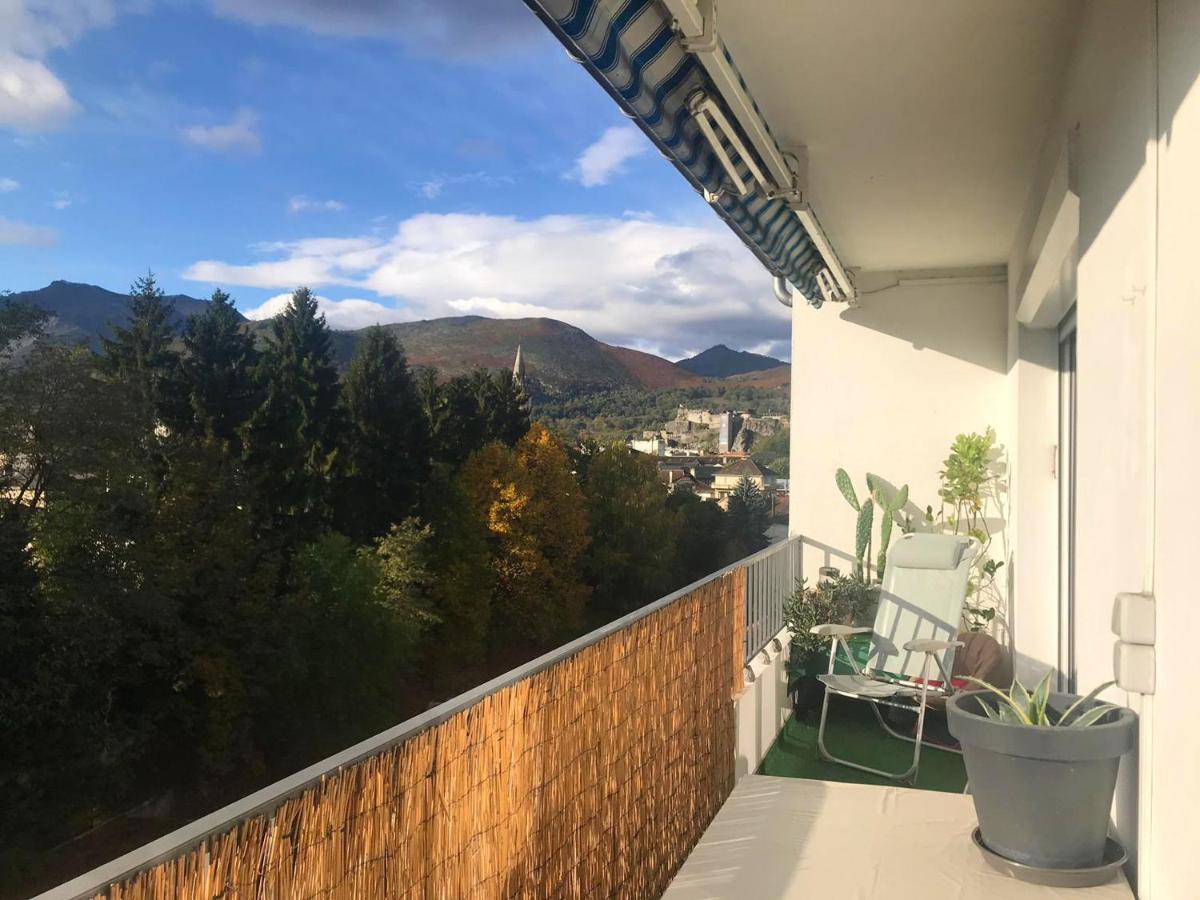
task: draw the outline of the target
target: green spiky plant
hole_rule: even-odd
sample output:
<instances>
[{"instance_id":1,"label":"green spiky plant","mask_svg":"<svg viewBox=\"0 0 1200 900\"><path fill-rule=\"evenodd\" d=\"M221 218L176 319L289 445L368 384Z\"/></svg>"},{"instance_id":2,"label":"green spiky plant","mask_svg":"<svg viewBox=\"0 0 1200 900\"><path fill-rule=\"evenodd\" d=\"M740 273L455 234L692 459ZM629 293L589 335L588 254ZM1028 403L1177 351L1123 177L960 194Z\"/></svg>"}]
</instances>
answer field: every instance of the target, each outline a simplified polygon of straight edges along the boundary
<instances>
[{"instance_id":1,"label":"green spiky plant","mask_svg":"<svg viewBox=\"0 0 1200 900\"><path fill-rule=\"evenodd\" d=\"M849 474L839 467L834 478L840 492L857 514L855 544L855 574L863 578L871 556L874 513L876 506L880 509L880 529L879 550L876 560L876 573L879 578L885 572L887 553L896 516L908 502L909 489L907 483L889 497L883 487L882 479L870 473L866 475L868 497L860 503ZM905 521L901 527L907 529L909 525Z\"/></svg>"},{"instance_id":2,"label":"green spiky plant","mask_svg":"<svg viewBox=\"0 0 1200 900\"><path fill-rule=\"evenodd\" d=\"M1007 693L985 681L970 676L966 679L1000 698L1001 702L994 708L982 701L978 704L988 718L1019 725L1051 727L1085 727L1095 724L1109 712L1120 707L1110 703L1102 703L1085 709L1086 705L1096 698L1101 692L1115 683L1110 681L1100 685L1085 696L1078 698L1067 710L1060 714L1049 706L1049 693L1050 673L1047 673L1031 694L1016 678Z\"/></svg>"}]
</instances>

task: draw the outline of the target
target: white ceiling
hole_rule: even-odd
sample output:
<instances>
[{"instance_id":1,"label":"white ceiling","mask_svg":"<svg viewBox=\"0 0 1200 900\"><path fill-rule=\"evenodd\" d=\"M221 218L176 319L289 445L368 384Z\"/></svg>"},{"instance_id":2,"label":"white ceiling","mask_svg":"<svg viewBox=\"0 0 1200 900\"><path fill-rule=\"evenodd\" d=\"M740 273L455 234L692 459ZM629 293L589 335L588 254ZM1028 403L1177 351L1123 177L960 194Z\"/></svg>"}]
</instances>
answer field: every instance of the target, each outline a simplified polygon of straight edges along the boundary
<instances>
[{"instance_id":1,"label":"white ceiling","mask_svg":"<svg viewBox=\"0 0 1200 900\"><path fill-rule=\"evenodd\" d=\"M810 197L843 263L863 269L937 269L1005 263L1029 193L1035 165L1069 53L1079 7L1076 0L718 0L717 27L782 148L808 147Z\"/></svg>"}]
</instances>

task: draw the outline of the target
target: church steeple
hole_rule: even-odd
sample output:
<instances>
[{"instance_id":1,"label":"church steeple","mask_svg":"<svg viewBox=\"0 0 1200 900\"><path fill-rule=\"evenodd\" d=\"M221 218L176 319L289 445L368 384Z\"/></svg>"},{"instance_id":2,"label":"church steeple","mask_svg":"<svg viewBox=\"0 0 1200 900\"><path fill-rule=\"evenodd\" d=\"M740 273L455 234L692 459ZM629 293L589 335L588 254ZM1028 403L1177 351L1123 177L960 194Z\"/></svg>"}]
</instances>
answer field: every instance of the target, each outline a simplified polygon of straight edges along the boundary
<instances>
[{"instance_id":1,"label":"church steeple","mask_svg":"<svg viewBox=\"0 0 1200 900\"><path fill-rule=\"evenodd\" d=\"M526 372L524 360L521 345L519 344L517 349L512 372L515 380L519 383L523 384Z\"/></svg>"}]
</instances>

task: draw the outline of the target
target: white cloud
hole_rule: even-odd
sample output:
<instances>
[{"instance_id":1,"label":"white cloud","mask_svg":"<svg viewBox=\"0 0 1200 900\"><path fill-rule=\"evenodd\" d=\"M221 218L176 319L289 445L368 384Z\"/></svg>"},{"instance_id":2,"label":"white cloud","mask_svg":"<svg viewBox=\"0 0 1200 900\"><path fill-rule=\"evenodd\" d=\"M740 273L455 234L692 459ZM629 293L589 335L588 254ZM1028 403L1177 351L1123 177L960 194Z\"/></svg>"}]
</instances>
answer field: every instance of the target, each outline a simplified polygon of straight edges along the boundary
<instances>
[{"instance_id":1,"label":"white cloud","mask_svg":"<svg viewBox=\"0 0 1200 900\"><path fill-rule=\"evenodd\" d=\"M577 158L575 168L568 174L587 188L604 184L621 172L625 162L647 151L650 146L648 141L638 129L630 125L622 125L609 128Z\"/></svg>"},{"instance_id":2,"label":"white cloud","mask_svg":"<svg viewBox=\"0 0 1200 900\"><path fill-rule=\"evenodd\" d=\"M35 247L53 246L58 241L58 234L56 230L49 227L29 224L21 221L0 217L0 245L13 245Z\"/></svg>"},{"instance_id":3,"label":"white cloud","mask_svg":"<svg viewBox=\"0 0 1200 900\"><path fill-rule=\"evenodd\" d=\"M64 210L72 206L74 199L69 192L63 191L56 191L50 206L57 210Z\"/></svg>"},{"instance_id":4,"label":"white cloud","mask_svg":"<svg viewBox=\"0 0 1200 900\"><path fill-rule=\"evenodd\" d=\"M298 214L308 212L339 212L346 210L346 205L342 202L334 199L320 200L301 195L291 197L288 204L288 211L292 214Z\"/></svg>"},{"instance_id":5,"label":"white cloud","mask_svg":"<svg viewBox=\"0 0 1200 900\"><path fill-rule=\"evenodd\" d=\"M486 185L511 184L513 179L507 176L493 176L481 171L452 175L436 175L420 184L417 192L426 199L431 200L438 198L447 187L473 183L478 183Z\"/></svg>"},{"instance_id":6,"label":"white cloud","mask_svg":"<svg viewBox=\"0 0 1200 900\"><path fill-rule=\"evenodd\" d=\"M0 124L27 130L40 130L56 126L75 112L77 105L70 96L65 85L40 61L11 54L0 53Z\"/></svg>"},{"instance_id":7,"label":"white cloud","mask_svg":"<svg viewBox=\"0 0 1200 900\"><path fill-rule=\"evenodd\" d=\"M196 262L184 275L191 280L287 290L303 283L313 287L335 285L397 300L415 318L475 313L499 317L545 316L565 320L603 339L630 346L657 347L681 356L684 349L721 342L737 347L774 344L777 352L787 345L789 314L773 297L768 275L739 241L718 222L703 220L694 225L611 217L552 215L530 220L479 214L421 214L402 221L391 235L313 238L256 245L254 250L269 258L235 264L212 260Z\"/></svg>"},{"instance_id":8,"label":"white cloud","mask_svg":"<svg viewBox=\"0 0 1200 900\"><path fill-rule=\"evenodd\" d=\"M188 142L212 151L255 154L261 152L261 141L257 130L258 116L252 109L240 108L230 123L207 126L203 125L188 126L181 129L181 134Z\"/></svg>"},{"instance_id":9,"label":"white cloud","mask_svg":"<svg viewBox=\"0 0 1200 900\"><path fill-rule=\"evenodd\" d=\"M398 41L417 54L463 60L486 58L520 49L547 37L545 30L519 0L336 0L211 0L215 11L219 14L254 24L299 27L317 34L384 38Z\"/></svg>"},{"instance_id":10,"label":"white cloud","mask_svg":"<svg viewBox=\"0 0 1200 900\"><path fill-rule=\"evenodd\" d=\"M20 188L20 183L15 179L8 177L0 177L0 193L4 193L16 191Z\"/></svg>"},{"instance_id":11,"label":"white cloud","mask_svg":"<svg viewBox=\"0 0 1200 900\"><path fill-rule=\"evenodd\" d=\"M354 298L337 300L317 295L318 310L323 313L329 326L339 330L351 330L381 324L412 319L412 313L408 310L370 300ZM243 311L246 317L253 320L269 319L283 311L291 299L291 293L281 293L270 298L256 308Z\"/></svg>"},{"instance_id":12,"label":"white cloud","mask_svg":"<svg viewBox=\"0 0 1200 900\"><path fill-rule=\"evenodd\" d=\"M110 24L118 12L115 0L0 0L0 125L31 131L54 127L72 115L78 108L67 87L58 76L47 67L44 60L52 51L70 46L89 30Z\"/></svg>"}]
</instances>

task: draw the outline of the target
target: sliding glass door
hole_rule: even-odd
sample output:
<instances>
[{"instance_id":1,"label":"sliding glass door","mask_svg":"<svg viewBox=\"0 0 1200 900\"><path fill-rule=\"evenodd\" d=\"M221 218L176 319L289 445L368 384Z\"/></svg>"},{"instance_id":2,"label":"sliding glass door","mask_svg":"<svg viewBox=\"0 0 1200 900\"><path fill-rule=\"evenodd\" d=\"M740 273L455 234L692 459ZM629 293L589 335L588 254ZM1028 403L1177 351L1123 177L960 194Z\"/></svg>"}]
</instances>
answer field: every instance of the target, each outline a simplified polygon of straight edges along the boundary
<instances>
[{"instance_id":1,"label":"sliding glass door","mask_svg":"<svg viewBox=\"0 0 1200 900\"><path fill-rule=\"evenodd\" d=\"M1059 491L1059 628L1058 690L1071 693L1076 692L1075 618L1076 424L1077 368L1076 317L1073 309L1062 322L1059 329L1059 436L1056 465Z\"/></svg>"}]
</instances>

